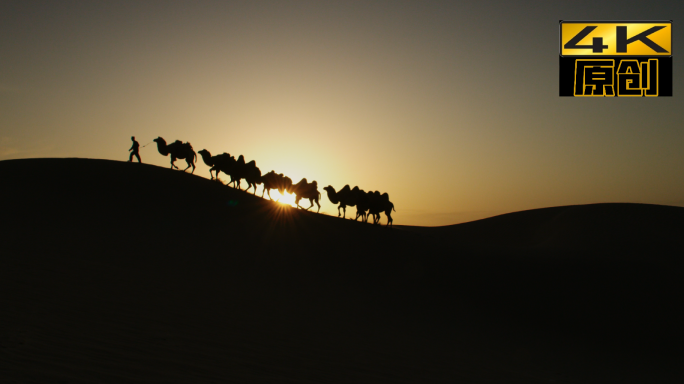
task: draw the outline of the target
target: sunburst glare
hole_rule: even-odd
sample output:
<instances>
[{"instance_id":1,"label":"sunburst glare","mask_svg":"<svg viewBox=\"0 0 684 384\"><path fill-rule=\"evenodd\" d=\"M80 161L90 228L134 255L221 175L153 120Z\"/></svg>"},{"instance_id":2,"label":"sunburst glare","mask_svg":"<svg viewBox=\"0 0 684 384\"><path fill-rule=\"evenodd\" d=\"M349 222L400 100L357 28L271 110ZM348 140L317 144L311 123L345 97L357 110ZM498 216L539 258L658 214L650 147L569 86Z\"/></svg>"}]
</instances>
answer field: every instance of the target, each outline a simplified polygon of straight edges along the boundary
<instances>
[{"instance_id":1,"label":"sunburst glare","mask_svg":"<svg viewBox=\"0 0 684 384\"><path fill-rule=\"evenodd\" d=\"M295 207L295 198L294 194L290 194L286 192L282 194L280 194L280 192L276 190L271 190L270 195L274 201L278 201L279 203Z\"/></svg>"}]
</instances>

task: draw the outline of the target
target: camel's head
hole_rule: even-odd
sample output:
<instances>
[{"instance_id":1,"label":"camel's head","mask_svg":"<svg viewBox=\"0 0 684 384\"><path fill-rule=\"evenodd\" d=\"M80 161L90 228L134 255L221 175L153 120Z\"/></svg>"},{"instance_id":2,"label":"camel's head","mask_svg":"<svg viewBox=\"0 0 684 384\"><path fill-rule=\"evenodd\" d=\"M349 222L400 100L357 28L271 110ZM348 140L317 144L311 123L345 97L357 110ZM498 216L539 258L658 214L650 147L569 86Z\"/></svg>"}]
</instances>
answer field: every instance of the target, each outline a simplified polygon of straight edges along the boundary
<instances>
[{"instance_id":1,"label":"camel's head","mask_svg":"<svg viewBox=\"0 0 684 384\"><path fill-rule=\"evenodd\" d=\"M163 138L159 137L155 139L154 138L153 142L160 143L165 143L165 140Z\"/></svg>"},{"instance_id":2,"label":"camel's head","mask_svg":"<svg viewBox=\"0 0 684 384\"><path fill-rule=\"evenodd\" d=\"M205 149L198 151L198 155L199 154L203 156L209 155L209 157L211 157L210 153Z\"/></svg>"},{"instance_id":3,"label":"camel's head","mask_svg":"<svg viewBox=\"0 0 684 384\"><path fill-rule=\"evenodd\" d=\"M324 187L323 190L327 191L329 193L334 193L335 191L333 187L329 185L329 186Z\"/></svg>"}]
</instances>

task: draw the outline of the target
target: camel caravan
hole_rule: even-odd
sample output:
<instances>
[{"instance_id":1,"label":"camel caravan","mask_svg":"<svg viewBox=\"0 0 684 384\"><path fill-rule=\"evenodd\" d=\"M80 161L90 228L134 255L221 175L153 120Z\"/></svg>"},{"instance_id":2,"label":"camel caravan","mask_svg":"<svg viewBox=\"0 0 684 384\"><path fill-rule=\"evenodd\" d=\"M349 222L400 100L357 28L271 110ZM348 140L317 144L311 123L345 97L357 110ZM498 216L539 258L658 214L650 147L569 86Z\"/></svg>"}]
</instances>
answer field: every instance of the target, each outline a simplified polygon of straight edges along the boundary
<instances>
[{"instance_id":1,"label":"camel caravan","mask_svg":"<svg viewBox=\"0 0 684 384\"><path fill-rule=\"evenodd\" d=\"M226 184L241 190L241 179L247 182L246 192L253 187L253 194L256 194L257 186L263 184L262 199L265 193L272 200L270 193L272 189L278 190L281 195L285 192L294 194L297 207L308 211L316 204L318 213L321 207L320 202L321 194L318 190L318 186L315 180L309 183L305 177L295 185L289 177L271 171L263 175L254 160L246 162L242 154L237 159L226 152L213 156L208 150L204 149L198 152L205 164L210 167L210 175L212 180L217 179L221 172L229 176L231 181ZM331 185L323 188L327 193L329 200L334 204L338 204L338 217L346 218L346 206L356 207L356 222L360 217L363 222L368 222L368 218L372 216L374 225L380 223L380 214L384 212L387 217L387 226L392 226L393 220L390 213L396 211L386 192L382 194L378 191L366 192L357 186L352 189L348 184L337 192ZM177 159L185 159L188 165L183 171L191 167L194 174L197 155L189 142L184 143L178 140L168 145L162 137L153 140L157 145L159 153L164 156L171 156L171 168L180 169L174 164ZM307 199L311 202L308 208L303 207L298 203L303 199Z\"/></svg>"}]
</instances>

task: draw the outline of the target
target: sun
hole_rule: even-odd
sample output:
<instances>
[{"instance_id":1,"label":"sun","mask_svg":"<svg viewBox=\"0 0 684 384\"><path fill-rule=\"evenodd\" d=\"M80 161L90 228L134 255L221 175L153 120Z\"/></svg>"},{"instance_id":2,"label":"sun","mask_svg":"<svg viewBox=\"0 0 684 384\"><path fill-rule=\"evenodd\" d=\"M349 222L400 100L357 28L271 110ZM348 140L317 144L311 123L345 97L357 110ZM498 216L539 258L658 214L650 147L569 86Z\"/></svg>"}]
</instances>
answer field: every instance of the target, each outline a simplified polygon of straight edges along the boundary
<instances>
[{"instance_id":1,"label":"sun","mask_svg":"<svg viewBox=\"0 0 684 384\"><path fill-rule=\"evenodd\" d=\"M279 203L289 205L294 207L295 205L295 198L294 194L290 194L286 192L285 191L282 195L276 190L271 190L270 192L270 196L272 197L274 201L278 201ZM269 198L266 195L265 198Z\"/></svg>"}]
</instances>

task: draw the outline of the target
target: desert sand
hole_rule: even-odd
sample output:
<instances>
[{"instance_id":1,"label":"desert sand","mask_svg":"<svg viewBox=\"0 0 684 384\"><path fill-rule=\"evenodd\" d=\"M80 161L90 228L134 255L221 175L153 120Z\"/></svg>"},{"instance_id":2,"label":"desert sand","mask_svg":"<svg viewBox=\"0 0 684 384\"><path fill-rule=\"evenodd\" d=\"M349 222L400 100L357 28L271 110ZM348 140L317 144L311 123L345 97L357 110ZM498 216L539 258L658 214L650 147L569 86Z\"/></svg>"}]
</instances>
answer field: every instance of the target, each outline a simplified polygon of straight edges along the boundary
<instances>
[{"instance_id":1,"label":"desert sand","mask_svg":"<svg viewBox=\"0 0 684 384\"><path fill-rule=\"evenodd\" d=\"M91 159L27 159L0 161L2 224L0 237L0 383L684 383L683 319L684 208L641 204L602 204L556 207L517 212L469 223L433 228L396 225L393 229L297 210L191 174L143 164Z\"/></svg>"}]
</instances>

